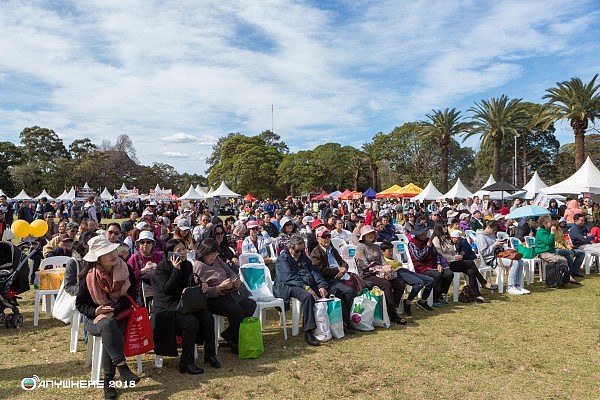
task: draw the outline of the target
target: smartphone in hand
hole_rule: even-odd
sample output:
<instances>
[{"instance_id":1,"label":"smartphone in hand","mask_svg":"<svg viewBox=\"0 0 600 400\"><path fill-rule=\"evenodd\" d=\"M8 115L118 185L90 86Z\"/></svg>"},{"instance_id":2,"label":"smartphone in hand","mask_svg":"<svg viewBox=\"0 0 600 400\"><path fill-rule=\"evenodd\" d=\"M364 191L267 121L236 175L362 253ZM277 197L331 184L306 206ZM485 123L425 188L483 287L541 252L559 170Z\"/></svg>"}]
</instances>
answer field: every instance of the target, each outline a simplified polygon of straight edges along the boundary
<instances>
[{"instance_id":1,"label":"smartphone in hand","mask_svg":"<svg viewBox=\"0 0 600 400\"><path fill-rule=\"evenodd\" d=\"M178 260L181 261L181 257L178 253L172 252L168 252L168 260L171 260L171 258L176 257L174 258Z\"/></svg>"}]
</instances>

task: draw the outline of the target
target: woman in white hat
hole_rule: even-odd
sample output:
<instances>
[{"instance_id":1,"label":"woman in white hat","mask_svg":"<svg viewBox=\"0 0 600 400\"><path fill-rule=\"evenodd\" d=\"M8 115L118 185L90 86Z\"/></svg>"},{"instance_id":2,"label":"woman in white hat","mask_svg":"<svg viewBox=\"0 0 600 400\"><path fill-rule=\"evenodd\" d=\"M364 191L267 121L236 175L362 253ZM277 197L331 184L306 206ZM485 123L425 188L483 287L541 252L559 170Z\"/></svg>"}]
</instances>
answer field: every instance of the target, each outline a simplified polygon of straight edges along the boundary
<instances>
[{"instance_id":1,"label":"woman in white hat","mask_svg":"<svg viewBox=\"0 0 600 400\"><path fill-rule=\"evenodd\" d=\"M129 259L127 263L129 267L133 272L135 277L135 285L138 292L142 281L151 286L151 274L153 274L158 264L163 260L164 256L163 252L155 249L156 242L153 233L150 231L141 231L138 239L136 243L138 249ZM145 297L151 297L148 292Z\"/></svg>"},{"instance_id":2,"label":"woman in white hat","mask_svg":"<svg viewBox=\"0 0 600 400\"><path fill-rule=\"evenodd\" d=\"M140 378L131 371L125 362L124 349L124 334L127 323L127 316L132 305L126 295L130 296L135 300L137 296L135 288L135 277L123 260L118 257L117 250L118 244L110 243L103 234L88 240L89 251L83 258L87 263L80 275L80 281L76 299L76 306L79 312L89 318L85 323L86 330L92 335L102 337L103 345L102 364L104 371L104 393L106 399L117 399L115 385L108 384L115 378L115 367L119 370L120 380L124 382L134 381L139 382Z\"/></svg>"}]
</instances>

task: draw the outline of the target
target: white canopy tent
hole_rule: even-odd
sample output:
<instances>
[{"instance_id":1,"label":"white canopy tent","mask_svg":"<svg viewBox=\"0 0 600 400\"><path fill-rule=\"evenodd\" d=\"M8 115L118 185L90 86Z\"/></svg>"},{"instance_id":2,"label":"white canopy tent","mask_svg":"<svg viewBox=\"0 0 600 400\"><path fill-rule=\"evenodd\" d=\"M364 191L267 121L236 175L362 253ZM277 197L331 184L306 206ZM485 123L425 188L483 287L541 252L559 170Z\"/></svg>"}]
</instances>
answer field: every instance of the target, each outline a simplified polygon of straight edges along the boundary
<instances>
[{"instance_id":1,"label":"white canopy tent","mask_svg":"<svg viewBox=\"0 0 600 400\"><path fill-rule=\"evenodd\" d=\"M206 197L207 194L206 191L201 188L199 184L198 184L195 189L197 193L204 197Z\"/></svg>"},{"instance_id":2,"label":"white canopy tent","mask_svg":"<svg viewBox=\"0 0 600 400\"><path fill-rule=\"evenodd\" d=\"M24 190L20 190L22 191L16 196L12 199L15 200L19 201L26 200L33 200L33 198L27 194Z\"/></svg>"},{"instance_id":3,"label":"white canopy tent","mask_svg":"<svg viewBox=\"0 0 600 400\"><path fill-rule=\"evenodd\" d=\"M600 171L593 163L589 157L588 157L582 166L570 177L554 185L542 189L543 193L552 194L560 193L569 194L589 193L600 194Z\"/></svg>"},{"instance_id":4,"label":"white canopy tent","mask_svg":"<svg viewBox=\"0 0 600 400\"><path fill-rule=\"evenodd\" d=\"M204 199L202 198L204 197L197 193L192 184L188 189L185 194L179 197L180 200L199 200Z\"/></svg>"},{"instance_id":5,"label":"white canopy tent","mask_svg":"<svg viewBox=\"0 0 600 400\"><path fill-rule=\"evenodd\" d=\"M534 199L537 194L548 186L543 182L539 176L537 171L535 171L534 174L528 182L524 185L523 190L516 193L508 197L510 199L516 198L529 199Z\"/></svg>"},{"instance_id":6,"label":"white canopy tent","mask_svg":"<svg viewBox=\"0 0 600 400\"><path fill-rule=\"evenodd\" d=\"M213 186L211 186L206 194L206 198L211 198L212 196L212 194L214 191L212 187Z\"/></svg>"},{"instance_id":7,"label":"white canopy tent","mask_svg":"<svg viewBox=\"0 0 600 400\"><path fill-rule=\"evenodd\" d=\"M44 189L36 198L35 196L35 200L38 200L42 198L42 197L46 197L46 199L50 201L55 200L55 198L54 198L48 194L46 190Z\"/></svg>"},{"instance_id":8,"label":"white canopy tent","mask_svg":"<svg viewBox=\"0 0 600 400\"><path fill-rule=\"evenodd\" d=\"M485 195L490 196L491 192L486 190L481 190L481 189L474 193L473 192L473 196L477 196L481 198ZM497 182L495 180L493 176L494 175L490 175L488 179L485 184L482 185L482 188L493 184Z\"/></svg>"},{"instance_id":9,"label":"white canopy tent","mask_svg":"<svg viewBox=\"0 0 600 400\"><path fill-rule=\"evenodd\" d=\"M71 201L75 200L76 196L75 192L75 188L73 187L71 187L69 191L62 199L63 200Z\"/></svg>"},{"instance_id":10,"label":"white canopy tent","mask_svg":"<svg viewBox=\"0 0 600 400\"><path fill-rule=\"evenodd\" d=\"M157 184L155 188L155 191L158 191L162 190L158 183Z\"/></svg>"},{"instance_id":11,"label":"white canopy tent","mask_svg":"<svg viewBox=\"0 0 600 400\"><path fill-rule=\"evenodd\" d=\"M217 189L212 192L211 197L218 197L231 198L240 197L240 195L234 192L227 187L224 181L222 181L220 185Z\"/></svg>"},{"instance_id":12,"label":"white canopy tent","mask_svg":"<svg viewBox=\"0 0 600 400\"><path fill-rule=\"evenodd\" d=\"M442 196L441 195L442 198L459 199L464 199L468 197L472 197L473 195L464 185L461 181L459 177L456 183L455 184L450 190L450 191Z\"/></svg>"},{"instance_id":13,"label":"white canopy tent","mask_svg":"<svg viewBox=\"0 0 600 400\"><path fill-rule=\"evenodd\" d=\"M113 200L114 198L112 194L108 191L107 187L105 187L103 191L100 195L101 200Z\"/></svg>"},{"instance_id":14,"label":"white canopy tent","mask_svg":"<svg viewBox=\"0 0 600 400\"><path fill-rule=\"evenodd\" d=\"M62 201L67 194L67 192L68 191L64 190L63 191L60 195L56 197L56 200L61 201Z\"/></svg>"},{"instance_id":15,"label":"white canopy tent","mask_svg":"<svg viewBox=\"0 0 600 400\"><path fill-rule=\"evenodd\" d=\"M125 191L130 190L124 185L126 184L122 183L122 185L120 189L118 190Z\"/></svg>"},{"instance_id":16,"label":"white canopy tent","mask_svg":"<svg viewBox=\"0 0 600 400\"><path fill-rule=\"evenodd\" d=\"M428 183L421 193L416 196L411 198L411 201L421 201L421 202L425 200L435 200L438 198L442 197L442 193L435 187L431 180Z\"/></svg>"}]
</instances>

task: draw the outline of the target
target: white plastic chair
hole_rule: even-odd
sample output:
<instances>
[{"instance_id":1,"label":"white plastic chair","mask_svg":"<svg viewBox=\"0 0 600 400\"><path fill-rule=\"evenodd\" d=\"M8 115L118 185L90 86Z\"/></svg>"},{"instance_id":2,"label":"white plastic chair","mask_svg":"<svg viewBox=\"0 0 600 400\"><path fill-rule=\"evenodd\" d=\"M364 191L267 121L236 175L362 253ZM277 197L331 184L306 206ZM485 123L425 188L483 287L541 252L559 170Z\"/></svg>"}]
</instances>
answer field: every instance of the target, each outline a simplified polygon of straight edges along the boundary
<instances>
[{"instance_id":1,"label":"white plastic chair","mask_svg":"<svg viewBox=\"0 0 600 400\"><path fill-rule=\"evenodd\" d=\"M79 334L81 319L81 313L76 309L73 313L71 321L70 338L70 352L73 353L77 352L77 349Z\"/></svg>"},{"instance_id":2,"label":"white plastic chair","mask_svg":"<svg viewBox=\"0 0 600 400\"><path fill-rule=\"evenodd\" d=\"M92 368L90 381L96 383L100 382L100 372L102 364L102 358L103 344L101 336L94 336L90 335L91 343L88 341L87 355L85 356L89 359L91 356L91 364ZM143 373L142 359L142 355L137 355L137 369L138 373Z\"/></svg>"},{"instance_id":3,"label":"white plastic chair","mask_svg":"<svg viewBox=\"0 0 600 400\"><path fill-rule=\"evenodd\" d=\"M584 266L586 275L590 275L591 271L591 266L594 262L594 259L598 266L600 261L597 255L593 253L591 253L585 252ZM570 235L568 235L570 243L574 243L573 242L571 238Z\"/></svg>"},{"instance_id":4,"label":"white plastic chair","mask_svg":"<svg viewBox=\"0 0 600 400\"><path fill-rule=\"evenodd\" d=\"M408 266L407 269L413 272L415 272L414 264L413 263L406 244L401 241L395 241L391 243L394 245L393 250L393 256L401 263ZM433 290L432 290L427 300L428 303L431 307L433 304ZM406 285L406 290L410 292L410 285ZM419 295L421 297L422 290Z\"/></svg>"},{"instance_id":5,"label":"white plastic chair","mask_svg":"<svg viewBox=\"0 0 600 400\"><path fill-rule=\"evenodd\" d=\"M33 324L36 328L38 326L40 307L40 302L42 302L47 316L51 316L55 297L58 293L58 289L47 290L37 289L35 293L34 304L34 317ZM39 271L50 269L66 267L71 260L71 257L61 256L47 258L42 261L39 268Z\"/></svg>"},{"instance_id":6,"label":"white plastic chair","mask_svg":"<svg viewBox=\"0 0 600 400\"><path fill-rule=\"evenodd\" d=\"M256 253L241 253L238 258L240 265L249 264L264 264L264 259L260 254Z\"/></svg>"},{"instance_id":7,"label":"white plastic chair","mask_svg":"<svg viewBox=\"0 0 600 400\"><path fill-rule=\"evenodd\" d=\"M356 249L356 245L347 244L349 245L342 246L339 251L340 255L344 261L348 264L348 272L358 273L355 259Z\"/></svg>"},{"instance_id":8,"label":"white plastic chair","mask_svg":"<svg viewBox=\"0 0 600 400\"><path fill-rule=\"evenodd\" d=\"M539 277L539 281L541 282L545 280L545 267L546 263L537 256L531 259L527 259L523 258L523 262L528 263L528 273L526 273L528 283L532 284L534 280L535 265L538 265ZM531 248L535 248L535 237L531 236L525 236L525 247ZM533 260L533 263L530 261Z\"/></svg>"},{"instance_id":9,"label":"white plastic chair","mask_svg":"<svg viewBox=\"0 0 600 400\"><path fill-rule=\"evenodd\" d=\"M287 340L287 332L285 310L285 305L283 299L273 296L272 299L257 298L250 296L256 303L256 307L254 316L259 318L261 325L261 330L264 329L265 312L267 308L280 308L280 320L283 327L284 339ZM240 266L240 278L249 290L251 290L244 277L243 270L245 268L254 268L261 267L263 270L264 282L272 295L272 292L273 283L271 279L269 269L263 264L258 265L256 264L252 265L246 264Z\"/></svg>"},{"instance_id":10,"label":"white plastic chair","mask_svg":"<svg viewBox=\"0 0 600 400\"><path fill-rule=\"evenodd\" d=\"M331 243L338 251L339 252L341 248L347 244L346 241L340 238L331 238Z\"/></svg>"},{"instance_id":11,"label":"white plastic chair","mask_svg":"<svg viewBox=\"0 0 600 400\"><path fill-rule=\"evenodd\" d=\"M399 241L404 242L402 243L408 244L409 240L406 234L402 233L401 233L396 234L396 235Z\"/></svg>"}]
</instances>

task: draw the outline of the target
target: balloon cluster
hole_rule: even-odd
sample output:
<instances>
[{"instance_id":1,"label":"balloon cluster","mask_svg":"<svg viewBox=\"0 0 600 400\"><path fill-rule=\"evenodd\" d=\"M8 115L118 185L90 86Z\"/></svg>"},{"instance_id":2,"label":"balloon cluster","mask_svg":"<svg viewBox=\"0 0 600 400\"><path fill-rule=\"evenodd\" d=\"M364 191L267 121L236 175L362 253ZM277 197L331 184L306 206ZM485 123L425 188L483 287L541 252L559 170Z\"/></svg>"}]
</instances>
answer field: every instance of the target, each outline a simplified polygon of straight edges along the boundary
<instances>
[{"instance_id":1,"label":"balloon cluster","mask_svg":"<svg viewBox=\"0 0 600 400\"><path fill-rule=\"evenodd\" d=\"M17 220L12 223L11 228L14 235L21 238L24 238L30 235L36 237L40 237L46 234L48 230L48 225L46 221L41 219L37 219L29 224L24 220Z\"/></svg>"}]
</instances>

